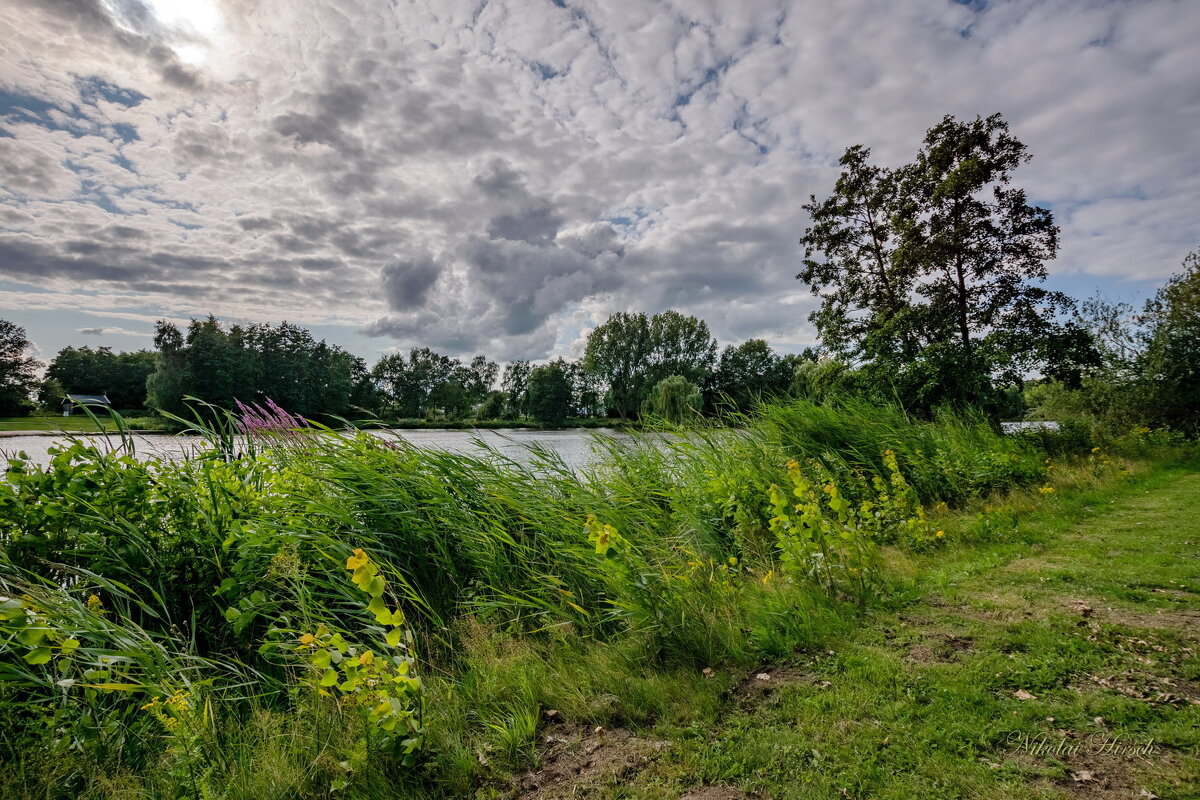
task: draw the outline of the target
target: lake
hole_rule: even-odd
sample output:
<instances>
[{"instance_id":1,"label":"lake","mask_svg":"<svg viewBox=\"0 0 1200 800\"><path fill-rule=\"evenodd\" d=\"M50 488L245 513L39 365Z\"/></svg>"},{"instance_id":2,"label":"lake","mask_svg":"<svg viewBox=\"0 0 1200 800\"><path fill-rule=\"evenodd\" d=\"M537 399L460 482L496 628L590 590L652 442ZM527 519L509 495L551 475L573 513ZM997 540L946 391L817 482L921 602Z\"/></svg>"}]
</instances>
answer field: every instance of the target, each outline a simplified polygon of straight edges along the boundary
<instances>
[{"instance_id":1,"label":"lake","mask_svg":"<svg viewBox=\"0 0 1200 800\"><path fill-rule=\"evenodd\" d=\"M469 453L477 449L473 441L478 439L521 461L528 460L528 446L541 446L558 454L568 466L575 468L586 466L594 460L592 434L621 435L610 429L587 430L579 429L544 431L518 429L465 431L459 430L399 429L388 431L371 431L382 438L398 437L421 448L459 453ZM173 436L160 434L135 435L136 455L176 458L191 454L201 443L196 437ZM48 448L66 441L67 437L18 435L0 438L0 454L7 455L23 451L37 464L44 465L49 462ZM102 447L119 445L119 438L81 434L80 438Z\"/></svg>"}]
</instances>

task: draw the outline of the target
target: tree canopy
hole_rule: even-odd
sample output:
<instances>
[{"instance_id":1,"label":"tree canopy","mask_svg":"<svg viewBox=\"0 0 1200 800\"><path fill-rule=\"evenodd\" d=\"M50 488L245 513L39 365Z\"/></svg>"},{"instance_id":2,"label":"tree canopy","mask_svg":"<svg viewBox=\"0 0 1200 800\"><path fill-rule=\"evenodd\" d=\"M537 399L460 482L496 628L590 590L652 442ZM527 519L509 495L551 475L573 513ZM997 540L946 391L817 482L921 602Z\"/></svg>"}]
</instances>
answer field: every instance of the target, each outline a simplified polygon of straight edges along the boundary
<instances>
[{"instance_id":1,"label":"tree canopy","mask_svg":"<svg viewBox=\"0 0 1200 800\"><path fill-rule=\"evenodd\" d=\"M643 313L618 312L592 331L588 338L584 358L584 368L608 385L607 404L620 417L631 417L637 413L650 390L657 382L672 375L678 375L693 383L703 383L712 368L716 353L716 343L705 321L671 310L649 317Z\"/></svg>"},{"instance_id":2,"label":"tree canopy","mask_svg":"<svg viewBox=\"0 0 1200 800\"><path fill-rule=\"evenodd\" d=\"M27 352L30 346L24 329L7 320L0 320L0 415L11 415L25 412L30 404L30 397L36 385L38 362Z\"/></svg>"},{"instance_id":3,"label":"tree canopy","mask_svg":"<svg viewBox=\"0 0 1200 800\"><path fill-rule=\"evenodd\" d=\"M150 404L155 408L178 414L184 407L184 397L191 396L229 409L237 399L246 403L261 402L268 398L294 413L310 416L325 414L344 416L369 403L372 388L364 361L340 348L314 339L308 330L283 321L280 325L258 324L245 327L235 325L226 330L215 317L190 322L185 335L173 324L160 322L156 328L157 365L147 382Z\"/></svg>"},{"instance_id":4,"label":"tree canopy","mask_svg":"<svg viewBox=\"0 0 1200 800\"><path fill-rule=\"evenodd\" d=\"M115 353L108 347L84 347L64 347L47 366L46 380L56 380L64 393L72 394L105 394L116 409L139 409L145 407L147 395L147 378L156 370L156 354L149 350Z\"/></svg>"},{"instance_id":5,"label":"tree canopy","mask_svg":"<svg viewBox=\"0 0 1200 800\"><path fill-rule=\"evenodd\" d=\"M813 220L801 240L806 255L799 275L823 301L811 317L826 348L853 361L870 362L882 376L893 376L895 386L910 403L925 407L942 402L988 403L995 379L1018 381L1025 371L1036 368L1069 376L1096 360L1085 331L1059 320L1074 305L1066 295L1040 287L1058 247L1058 229L1049 210L1029 204L1024 190L1012 184L1013 172L1031 157L999 114L963 122L949 115L928 131L914 162L892 169L869 164L870 150L860 144L848 148L841 160L842 172L828 198L805 205Z\"/></svg>"}]
</instances>

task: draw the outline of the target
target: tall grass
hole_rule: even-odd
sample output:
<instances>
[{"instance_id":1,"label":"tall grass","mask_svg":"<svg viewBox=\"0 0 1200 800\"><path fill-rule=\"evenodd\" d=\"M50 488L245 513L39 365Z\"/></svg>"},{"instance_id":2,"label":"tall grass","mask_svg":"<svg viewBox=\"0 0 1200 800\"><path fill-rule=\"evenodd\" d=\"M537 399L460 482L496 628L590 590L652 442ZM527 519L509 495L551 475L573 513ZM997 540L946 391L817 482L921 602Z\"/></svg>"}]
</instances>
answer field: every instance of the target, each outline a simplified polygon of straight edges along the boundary
<instances>
[{"instance_id":1,"label":"tall grass","mask_svg":"<svg viewBox=\"0 0 1200 800\"><path fill-rule=\"evenodd\" d=\"M463 790L494 765L527 762L540 708L554 705L582 718L643 720L670 714L668 682L718 663L748 664L818 645L859 613L801 573L783 575L770 497L803 470L818 486L837 487L863 516L891 501L887 450L922 501L949 503L1042 479L1044 454L1027 442L1005 439L978 418L947 416L922 424L893 409L846 401L832 407L791 400L735 420L739 425L595 438L595 463L575 470L549 451L533 449L521 460L482 445L469 455L420 450L398 439L320 429L261 431L202 407L187 424L207 437L208 448L183 461L146 460L72 442L44 470L14 458L0 487L0 660L0 711L14 721L0 739L0 786L8 796L116 796L134 784L153 796L318 797L335 790L368 794L382 782L406 780L414 792ZM378 706L358 702L384 679L410 682ZM857 518L830 508L842 531L854 530ZM398 737L383 723L402 718L410 733ZM369 561L373 573L347 572Z\"/></svg>"}]
</instances>

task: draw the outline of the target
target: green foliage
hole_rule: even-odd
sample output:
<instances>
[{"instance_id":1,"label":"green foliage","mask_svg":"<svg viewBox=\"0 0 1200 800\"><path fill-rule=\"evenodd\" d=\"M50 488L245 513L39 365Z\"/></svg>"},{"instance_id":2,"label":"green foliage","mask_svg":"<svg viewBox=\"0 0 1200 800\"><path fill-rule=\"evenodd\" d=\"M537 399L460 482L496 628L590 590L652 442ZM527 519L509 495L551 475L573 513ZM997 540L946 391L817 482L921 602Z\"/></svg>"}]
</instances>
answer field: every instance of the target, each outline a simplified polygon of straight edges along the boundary
<instances>
[{"instance_id":1,"label":"green foliage","mask_svg":"<svg viewBox=\"0 0 1200 800\"><path fill-rule=\"evenodd\" d=\"M527 391L527 407L529 415L537 421L553 425L560 425L571 413L572 394L569 375L560 362L552 363L534 368L529 375Z\"/></svg>"},{"instance_id":2,"label":"green foliage","mask_svg":"<svg viewBox=\"0 0 1200 800\"><path fill-rule=\"evenodd\" d=\"M178 797L323 797L336 790L368 796L388 784L469 787L482 776L527 764L541 702L578 710L600 720L667 716L709 701L700 683L685 692L662 675L730 663L747 666L821 643L858 613L840 599L874 597L877 545L915 551L938 539L923 521L922 501L955 502L1045 478L1044 456L1028 443L1003 438L977 420L946 416L926 424L879 404L765 403L742 427L600 439L597 465L577 471L543 450L520 462L494 450L457 454L419 450L398 439L319 431L248 444L231 437L229 425L203 428L212 443L195 457L173 462L113 453L75 442L55 452L47 469L15 457L0 488L0 592L4 597L0 630L0 709L15 731L0 743L0 764L56 764L43 774L77 796L104 796L96 763L127 783ZM282 794L261 795L263 770L273 774ZM771 497L771 485L789 487L786 503Z\"/></svg>"},{"instance_id":3,"label":"green foliage","mask_svg":"<svg viewBox=\"0 0 1200 800\"><path fill-rule=\"evenodd\" d=\"M48 365L46 373L47 381L57 381L64 391L71 394L105 394L116 409L136 409L146 407L147 380L156 367L155 353L147 350L115 353L109 347L69 347L62 349ZM44 406L52 405L48 398L42 401Z\"/></svg>"},{"instance_id":4,"label":"green foliage","mask_svg":"<svg viewBox=\"0 0 1200 800\"><path fill-rule=\"evenodd\" d=\"M751 339L738 346L730 345L723 350L715 368L705 385L708 408L718 409L730 404L735 411L749 412L757 401L786 394L791 389L794 373L802 364L816 363L816 356L810 351L800 355L776 356L764 339Z\"/></svg>"},{"instance_id":5,"label":"green foliage","mask_svg":"<svg viewBox=\"0 0 1200 800\"><path fill-rule=\"evenodd\" d=\"M627 418L637 413L652 387L660 381L676 374L696 385L703 383L711 370L717 346L704 321L673 311L668 311L651 316L619 312L589 334L584 360L584 368L608 386L608 404L619 416Z\"/></svg>"},{"instance_id":6,"label":"green foliage","mask_svg":"<svg viewBox=\"0 0 1200 800\"><path fill-rule=\"evenodd\" d=\"M463 417L470 408L485 401L495 384L499 371L498 365L481 355L474 357L469 365L426 348L414 348L407 354L395 353L383 356L371 371L372 378L383 389L384 411L393 416L411 418L441 416L451 420Z\"/></svg>"},{"instance_id":7,"label":"green foliage","mask_svg":"<svg viewBox=\"0 0 1200 800\"><path fill-rule=\"evenodd\" d=\"M682 376L675 375L663 379L653 386L649 394L642 404L642 415L659 418L677 424L699 416L703 403L699 388Z\"/></svg>"},{"instance_id":8,"label":"green foliage","mask_svg":"<svg viewBox=\"0 0 1200 800\"><path fill-rule=\"evenodd\" d=\"M1200 251L1185 257L1182 271L1171 278L1138 313L1129 304L1107 302L1098 297L1086 302L1077 324L1088 329L1094 341L1099 343L1101 362L1075 383L1049 379L1028 387L1025 394L1031 418L1062 421L1074 420L1089 427L1093 438L1103 441L1117 440L1137 428L1157 429L1172 428L1193 437L1200 429L1200 372L1196 366L1200 361Z\"/></svg>"},{"instance_id":9,"label":"green foliage","mask_svg":"<svg viewBox=\"0 0 1200 800\"><path fill-rule=\"evenodd\" d=\"M235 401L260 404L268 398L305 417L362 415L363 405L374 405L373 390L364 361L340 348L314 339L308 330L286 322L279 325L257 324L246 327L234 325L227 330L212 316L204 320L192 320L185 334L173 325L162 321L156 327L157 366L146 382L150 405L157 410L178 416L185 412L185 398L193 397L223 408L233 408Z\"/></svg>"},{"instance_id":10,"label":"green foliage","mask_svg":"<svg viewBox=\"0 0 1200 800\"><path fill-rule=\"evenodd\" d=\"M1002 117L995 115L962 123L949 115L929 130L914 162L892 170L869 164L870 151L861 145L850 147L841 159L842 171L829 198L805 205L813 220L800 242L805 248L804 268L798 275L823 302L811 316L826 348L848 360L869 362L874 385L888 387L907 407L926 413L940 405L997 407L993 381L1018 382L1030 368L1041 366L1050 375L1077 382L1081 371L1098 363L1091 337L1079 324L1057 325L1055 316L1073 305L1067 296L1035 285L1047 277L1045 264L1057 253L1058 231L1048 210L1028 205L1024 191L1011 185L1012 172L1030 158L1023 143L1011 136Z\"/></svg>"},{"instance_id":11,"label":"green foliage","mask_svg":"<svg viewBox=\"0 0 1200 800\"><path fill-rule=\"evenodd\" d=\"M0 417L27 413L30 409L30 399L36 384L36 371L39 365L37 361L26 354L30 345L24 329L6 320L0 320Z\"/></svg>"}]
</instances>

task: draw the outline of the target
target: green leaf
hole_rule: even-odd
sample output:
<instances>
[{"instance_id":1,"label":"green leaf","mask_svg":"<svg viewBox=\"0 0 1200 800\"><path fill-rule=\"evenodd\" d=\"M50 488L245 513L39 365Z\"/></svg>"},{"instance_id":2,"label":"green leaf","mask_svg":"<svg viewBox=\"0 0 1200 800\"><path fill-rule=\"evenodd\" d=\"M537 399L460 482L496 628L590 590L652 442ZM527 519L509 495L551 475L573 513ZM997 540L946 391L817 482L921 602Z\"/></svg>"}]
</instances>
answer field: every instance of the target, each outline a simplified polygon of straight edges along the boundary
<instances>
[{"instance_id":1,"label":"green leaf","mask_svg":"<svg viewBox=\"0 0 1200 800\"><path fill-rule=\"evenodd\" d=\"M38 645L44 638L49 629L38 627L28 627L21 630L17 635L18 640L22 643L32 647Z\"/></svg>"},{"instance_id":2,"label":"green leaf","mask_svg":"<svg viewBox=\"0 0 1200 800\"><path fill-rule=\"evenodd\" d=\"M42 646L33 649L24 656L25 661L32 665L37 665L49 662L52 656L51 650L48 647Z\"/></svg>"},{"instance_id":3,"label":"green leaf","mask_svg":"<svg viewBox=\"0 0 1200 800\"><path fill-rule=\"evenodd\" d=\"M330 687L335 685L338 681L339 677L337 672L332 669L327 669L324 673L320 681L320 686L325 687Z\"/></svg>"},{"instance_id":4,"label":"green leaf","mask_svg":"<svg viewBox=\"0 0 1200 800\"><path fill-rule=\"evenodd\" d=\"M388 645L394 648L399 646L402 638L402 632L400 628L395 628L388 632L385 637Z\"/></svg>"},{"instance_id":5,"label":"green leaf","mask_svg":"<svg viewBox=\"0 0 1200 800\"><path fill-rule=\"evenodd\" d=\"M6 598L0 599L0 621L4 621L11 620L24 615L24 610L20 601L12 598Z\"/></svg>"},{"instance_id":6,"label":"green leaf","mask_svg":"<svg viewBox=\"0 0 1200 800\"><path fill-rule=\"evenodd\" d=\"M328 669L330 664L331 656L330 651L322 649L313 653L312 659L314 666L320 669Z\"/></svg>"},{"instance_id":7,"label":"green leaf","mask_svg":"<svg viewBox=\"0 0 1200 800\"><path fill-rule=\"evenodd\" d=\"M387 607L381 597L373 597L366 608L375 615L376 622L382 624L386 624L390 622L392 617L391 611Z\"/></svg>"},{"instance_id":8,"label":"green leaf","mask_svg":"<svg viewBox=\"0 0 1200 800\"><path fill-rule=\"evenodd\" d=\"M61 650L63 654L69 654L79 647L81 643L78 639L71 638L63 641L61 645Z\"/></svg>"},{"instance_id":9,"label":"green leaf","mask_svg":"<svg viewBox=\"0 0 1200 800\"><path fill-rule=\"evenodd\" d=\"M237 608L231 607L226 610L224 615L226 620L231 623L232 623L241 617L241 612Z\"/></svg>"},{"instance_id":10,"label":"green leaf","mask_svg":"<svg viewBox=\"0 0 1200 800\"><path fill-rule=\"evenodd\" d=\"M383 595L385 587L385 580L380 576L376 576L363 587L364 590L373 597L380 597Z\"/></svg>"}]
</instances>

